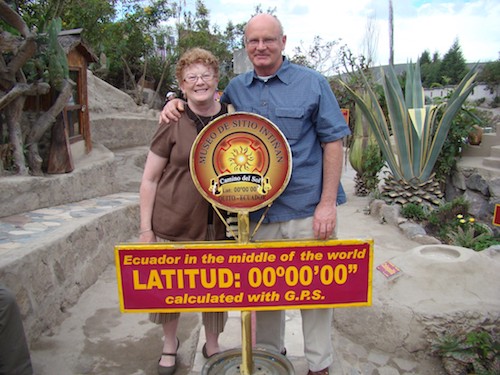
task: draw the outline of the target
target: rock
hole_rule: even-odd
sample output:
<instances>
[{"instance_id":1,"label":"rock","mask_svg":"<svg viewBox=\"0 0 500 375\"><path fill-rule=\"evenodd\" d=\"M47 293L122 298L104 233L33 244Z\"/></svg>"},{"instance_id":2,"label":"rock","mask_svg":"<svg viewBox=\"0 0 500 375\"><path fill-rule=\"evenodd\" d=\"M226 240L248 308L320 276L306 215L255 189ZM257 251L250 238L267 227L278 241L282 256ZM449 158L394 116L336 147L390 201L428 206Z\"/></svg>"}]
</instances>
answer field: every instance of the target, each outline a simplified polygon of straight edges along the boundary
<instances>
[{"instance_id":1,"label":"rock","mask_svg":"<svg viewBox=\"0 0 500 375\"><path fill-rule=\"evenodd\" d=\"M467 186L466 185L466 180L465 176L461 173L453 173L451 177L451 184L449 183L446 184L448 185L452 185L458 189L463 191L466 190Z\"/></svg>"},{"instance_id":2,"label":"rock","mask_svg":"<svg viewBox=\"0 0 500 375\"><path fill-rule=\"evenodd\" d=\"M374 199L370 204L370 214L374 216L380 216L380 214L382 207L386 205L384 201L379 199Z\"/></svg>"},{"instance_id":3,"label":"rock","mask_svg":"<svg viewBox=\"0 0 500 375\"><path fill-rule=\"evenodd\" d=\"M500 325L500 303L497 286L500 284L499 261L483 253L460 247L444 245L428 245L414 248L390 259L391 263L400 269L400 273L388 279L376 270L373 276L373 287L377 292L373 297L372 306L355 309L335 309L334 322L338 331L350 338L362 339L365 345L372 346L383 352L428 356L431 352L430 344L435 338L455 329L469 330L481 327L489 331Z\"/></svg>"},{"instance_id":4,"label":"rock","mask_svg":"<svg viewBox=\"0 0 500 375\"><path fill-rule=\"evenodd\" d=\"M489 214L488 201L483 195L478 192L470 190L467 190L464 194L464 198L470 203L469 212L473 217L480 219L484 219L490 221L492 216Z\"/></svg>"},{"instance_id":5,"label":"rock","mask_svg":"<svg viewBox=\"0 0 500 375\"><path fill-rule=\"evenodd\" d=\"M500 178L494 178L496 179L492 179L488 182L488 186L491 197L498 198L500 199Z\"/></svg>"},{"instance_id":6,"label":"rock","mask_svg":"<svg viewBox=\"0 0 500 375\"><path fill-rule=\"evenodd\" d=\"M432 236L426 235L417 235L411 238L411 239L419 243L420 244L424 245L441 244L441 241L438 239Z\"/></svg>"},{"instance_id":7,"label":"rock","mask_svg":"<svg viewBox=\"0 0 500 375\"><path fill-rule=\"evenodd\" d=\"M399 205L383 205L381 208L381 215L387 223L393 225L397 226L399 217L400 207Z\"/></svg>"},{"instance_id":8,"label":"rock","mask_svg":"<svg viewBox=\"0 0 500 375\"><path fill-rule=\"evenodd\" d=\"M466 182L466 187L471 190L480 192L481 194L485 196L490 196L488 184L484 178L480 175L477 173L475 173L466 179L465 184Z\"/></svg>"},{"instance_id":9,"label":"rock","mask_svg":"<svg viewBox=\"0 0 500 375\"><path fill-rule=\"evenodd\" d=\"M417 236L419 235L421 236L426 235L426 232L424 228L420 225L419 224L407 221L399 225L399 227L408 238L412 239Z\"/></svg>"}]
</instances>

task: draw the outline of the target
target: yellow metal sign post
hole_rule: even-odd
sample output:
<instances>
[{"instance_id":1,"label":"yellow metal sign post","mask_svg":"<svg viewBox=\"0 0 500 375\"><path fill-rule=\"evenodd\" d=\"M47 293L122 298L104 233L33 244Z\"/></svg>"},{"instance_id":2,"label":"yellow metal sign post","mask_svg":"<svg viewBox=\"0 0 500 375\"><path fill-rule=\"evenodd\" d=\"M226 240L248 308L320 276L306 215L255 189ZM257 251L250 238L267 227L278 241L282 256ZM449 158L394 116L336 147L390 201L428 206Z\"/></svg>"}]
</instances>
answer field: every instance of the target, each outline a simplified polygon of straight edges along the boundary
<instances>
[{"instance_id":1,"label":"yellow metal sign post","mask_svg":"<svg viewBox=\"0 0 500 375\"><path fill-rule=\"evenodd\" d=\"M238 213L238 229L237 240L239 244L247 244L250 239L249 210L257 210L271 204L287 186L291 173L291 152L286 138L274 124L263 117L247 113L233 113L218 118L209 124L200 132L191 150L190 165L193 180L200 193L215 207ZM254 366L252 344L252 312L244 309L241 313L242 344L240 374L245 375L254 375ZM293 374L293 366L289 363L288 370L289 374ZM210 362L207 362L206 368L210 368ZM274 366L271 360L269 365Z\"/></svg>"},{"instance_id":2,"label":"yellow metal sign post","mask_svg":"<svg viewBox=\"0 0 500 375\"><path fill-rule=\"evenodd\" d=\"M253 364L252 341L252 329L251 312L246 310L241 312L242 345L242 356L241 375L251 375L253 372ZM249 243L249 212L238 212L238 243Z\"/></svg>"}]
</instances>

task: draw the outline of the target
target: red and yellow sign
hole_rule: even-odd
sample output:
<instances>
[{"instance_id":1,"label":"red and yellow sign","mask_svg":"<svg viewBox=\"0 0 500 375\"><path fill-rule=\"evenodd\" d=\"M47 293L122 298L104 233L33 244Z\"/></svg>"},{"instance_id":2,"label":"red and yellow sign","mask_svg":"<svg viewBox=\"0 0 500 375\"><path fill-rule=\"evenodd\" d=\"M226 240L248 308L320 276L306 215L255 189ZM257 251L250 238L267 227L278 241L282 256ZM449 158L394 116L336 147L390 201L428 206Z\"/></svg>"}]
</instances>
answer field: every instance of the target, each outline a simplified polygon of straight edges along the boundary
<instances>
[{"instance_id":1,"label":"red and yellow sign","mask_svg":"<svg viewBox=\"0 0 500 375\"><path fill-rule=\"evenodd\" d=\"M493 225L500 226L500 204L496 204L495 207L494 211L493 220L492 221Z\"/></svg>"},{"instance_id":2,"label":"red and yellow sign","mask_svg":"<svg viewBox=\"0 0 500 375\"><path fill-rule=\"evenodd\" d=\"M350 113L349 109L343 108L342 107L341 111L345 121L349 126L349 117Z\"/></svg>"},{"instance_id":3,"label":"red and yellow sign","mask_svg":"<svg viewBox=\"0 0 500 375\"><path fill-rule=\"evenodd\" d=\"M245 244L236 244L232 242L169 243L155 244L127 244L114 247L121 308L122 312L171 312L192 311L261 310L353 306L371 306L371 294L373 251L373 241L350 241L331 240L327 241L260 242Z\"/></svg>"},{"instance_id":4,"label":"red and yellow sign","mask_svg":"<svg viewBox=\"0 0 500 375\"><path fill-rule=\"evenodd\" d=\"M196 186L205 199L217 207L231 211L242 211L257 210L269 204L280 195L287 185L291 174L291 152L287 141L279 129L272 123L263 117L254 114L238 112L219 117L210 123L200 132L191 150L190 163L191 175Z\"/></svg>"}]
</instances>

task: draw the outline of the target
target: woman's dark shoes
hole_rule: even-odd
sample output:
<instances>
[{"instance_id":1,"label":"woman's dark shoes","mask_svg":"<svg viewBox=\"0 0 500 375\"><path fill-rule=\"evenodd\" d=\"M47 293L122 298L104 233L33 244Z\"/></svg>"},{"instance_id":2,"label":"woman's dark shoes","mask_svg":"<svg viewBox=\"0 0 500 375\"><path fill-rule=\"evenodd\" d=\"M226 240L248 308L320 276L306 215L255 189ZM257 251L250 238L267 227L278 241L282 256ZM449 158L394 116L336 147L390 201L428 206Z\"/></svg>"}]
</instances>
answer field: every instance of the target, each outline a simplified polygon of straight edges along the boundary
<instances>
[{"instance_id":1,"label":"woman's dark shoes","mask_svg":"<svg viewBox=\"0 0 500 375\"><path fill-rule=\"evenodd\" d=\"M324 369L319 371L314 372L314 371L309 370L308 375L329 375L329 369L327 368Z\"/></svg>"},{"instance_id":2,"label":"woman's dark shoes","mask_svg":"<svg viewBox=\"0 0 500 375\"><path fill-rule=\"evenodd\" d=\"M177 359L176 359L177 355L177 351L179 347L180 343L178 339L177 340L177 346L176 353L162 353L162 356L171 356L175 357L176 361L175 361L174 365L170 366L163 366L158 363L158 375L173 375L175 372L177 368Z\"/></svg>"},{"instance_id":3,"label":"woman's dark shoes","mask_svg":"<svg viewBox=\"0 0 500 375\"><path fill-rule=\"evenodd\" d=\"M208 353L206 347L206 343L205 343L202 348L202 354L204 358L208 359L217 354L218 354L218 352L216 353L211 354L213 355L208 355Z\"/></svg>"}]
</instances>

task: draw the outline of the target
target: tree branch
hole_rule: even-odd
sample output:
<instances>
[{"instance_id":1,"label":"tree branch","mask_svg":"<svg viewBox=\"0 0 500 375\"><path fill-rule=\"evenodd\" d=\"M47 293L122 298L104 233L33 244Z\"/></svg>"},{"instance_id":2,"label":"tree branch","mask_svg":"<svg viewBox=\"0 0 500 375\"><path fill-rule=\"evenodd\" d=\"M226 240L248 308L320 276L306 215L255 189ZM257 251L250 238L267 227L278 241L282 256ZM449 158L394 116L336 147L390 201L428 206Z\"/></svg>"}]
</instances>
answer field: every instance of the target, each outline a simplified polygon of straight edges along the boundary
<instances>
[{"instance_id":1,"label":"tree branch","mask_svg":"<svg viewBox=\"0 0 500 375\"><path fill-rule=\"evenodd\" d=\"M61 92L57 98L55 102L48 111L43 113L41 116L32 127L27 137L26 142L27 144L38 143L38 142L46 131L52 126L55 121L56 117L60 114L68 102L72 94L72 84L66 79L64 78Z\"/></svg>"},{"instance_id":2,"label":"tree branch","mask_svg":"<svg viewBox=\"0 0 500 375\"><path fill-rule=\"evenodd\" d=\"M4 0L0 0L0 18L4 20L8 24L16 28L23 37L28 38L31 33L29 29L24 21L19 14L16 13Z\"/></svg>"},{"instance_id":3,"label":"tree branch","mask_svg":"<svg viewBox=\"0 0 500 375\"><path fill-rule=\"evenodd\" d=\"M13 74L23 67L28 60L33 57L36 51L37 46L36 41L34 35L29 35L23 42L17 54L15 54L13 58L8 65L9 71L13 73Z\"/></svg>"},{"instance_id":4,"label":"tree branch","mask_svg":"<svg viewBox=\"0 0 500 375\"><path fill-rule=\"evenodd\" d=\"M21 95L30 96L43 95L49 92L51 86L47 83L42 82L42 83L27 84L23 83L19 83L14 86L8 93L0 98L0 110L2 110Z\"/></svg>"},{"instance_id":5,"label":"tree branch","mask_svg":"<svg viewBox=\"0 0 500 375\"><path fill-rule=\"evenodd\" d=\"M39 154L38 144L43 134L51 128L55 122L57 117L62 111L67 103L72 94L72 83L68 80L64 78L62 85L62 90L52 107L40 117L32 127L26 138L26 143L28 150L28 158L29 166L33 175L42 175L42 159Z\"/></svg>"}]
</instances>

